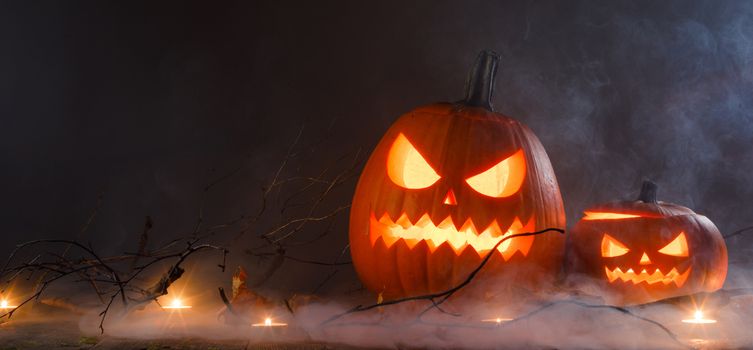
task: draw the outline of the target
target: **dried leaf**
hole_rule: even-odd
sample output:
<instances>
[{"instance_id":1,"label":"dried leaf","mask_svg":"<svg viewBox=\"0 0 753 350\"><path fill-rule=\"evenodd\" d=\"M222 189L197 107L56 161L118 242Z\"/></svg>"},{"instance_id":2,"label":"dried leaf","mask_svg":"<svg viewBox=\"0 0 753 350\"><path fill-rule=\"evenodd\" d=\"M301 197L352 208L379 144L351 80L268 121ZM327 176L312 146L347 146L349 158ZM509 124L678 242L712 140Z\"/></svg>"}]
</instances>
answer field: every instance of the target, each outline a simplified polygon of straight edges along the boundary
<instances>
[{"instance_id":1,"label":"dried leaf","mask_svg":"<svg viewBox=\"0 0 753 350\"><path fill-rule=\"evenodd\" d=\"M248 276L244 269L239 265L233 276L232 281L232 298L235 299L241 292L247 288L246 281Z\"/></svg>"}]
</instances>

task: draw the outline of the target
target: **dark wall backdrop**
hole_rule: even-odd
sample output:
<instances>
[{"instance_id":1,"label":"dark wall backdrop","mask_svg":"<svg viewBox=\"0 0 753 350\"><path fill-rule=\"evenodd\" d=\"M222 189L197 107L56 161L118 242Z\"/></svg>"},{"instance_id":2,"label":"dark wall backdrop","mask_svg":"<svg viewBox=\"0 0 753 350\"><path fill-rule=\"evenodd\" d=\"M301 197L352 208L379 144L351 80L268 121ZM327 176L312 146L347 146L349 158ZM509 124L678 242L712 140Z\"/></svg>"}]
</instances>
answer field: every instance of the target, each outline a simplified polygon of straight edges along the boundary
<instances>
[{"instance_id":1,"label":"dark wall backdrop","mask_svg":"<svg viewBox=\"0 0 753 350\"><path fill-rule=\"evenodd\" d=\"M104 195L101 210L89 231L82 238L111 253L134 250L146 214L155 218L154 238L167 239L192 229L204 184L242 164L244 170L207 196L207 222L221 222L255 207L259 185L271 177L302 125L304 138L313 140L325 134L325 142L290 167L289 175L299 171L315 172L320 162L361 147L368 152L397 116L421 104L462 98L465 75L478 50L489 48L503 54L494 101L497 110L526 122L540 137L553 163L572 225L586 205L636 196L640 181L647 176L660 184L660 199L683 204L709 216L725 233L753 223L753 2L743 1L249 1L202 2L130 1L0 1L0 224L0 253L18 241L44 237L76 237L101 191ZM298 254L330 258L348 241L344 215L329 243ZM735 240L733 258L749 254L753 237ZM350 181L331 201L347 202L356 182ZM281 287L301 287L283 274L275 282ZM286 263L291 273L309 274L312 268Z\"/></svg>"}]
</instances>

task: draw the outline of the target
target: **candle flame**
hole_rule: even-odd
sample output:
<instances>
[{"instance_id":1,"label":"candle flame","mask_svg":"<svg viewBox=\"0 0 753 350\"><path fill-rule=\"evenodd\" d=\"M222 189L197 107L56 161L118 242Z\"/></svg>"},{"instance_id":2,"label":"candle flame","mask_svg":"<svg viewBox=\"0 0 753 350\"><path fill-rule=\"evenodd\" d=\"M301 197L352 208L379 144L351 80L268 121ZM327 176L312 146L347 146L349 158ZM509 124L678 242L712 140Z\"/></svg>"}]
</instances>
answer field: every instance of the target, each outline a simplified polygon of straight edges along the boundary
<instances>
[{"instance_id":1,"label":"candle flame","mask_svg":"<svg viewBox=\"0 0 753 350\"><path fill-rule=\"evenodd\" d=\"M483 319L482 322L495 323L498 325L504 322L507 322L513 320L510 318L506 318L496 317L498 318Z\"/></svg>"},{"instance_id":2,"label":"candle flame","mask_svg":"<svg viewBox=\"0 0 753 350\"><path fill-rule=\"evenodd\" d=\"M164 309L188 309L192 308L192 306L186 305L184 305L183 301L179 298L175 298L168 304L161 307Z\"/></svg>"},{"instance_id":3,"label":"candle flame","mask_svg":"<svg viewBox=\"0 0 753 350\"><path fill-rule=\"evenodd\" d=\"M698 324L712 324L717 322L716 320L712 319L708 319L704 318L704 313L700 310L696 310L693 314L693 318L691 319L686 319L682 320L683 323Z\"/></svg>"},{"instance_id":4,"label":"candle flame","mask_svg":"<svg viewBox=\"0 0 753 350\"><path fill-rule=\"evenodd\" d=\"M255 323L251 325L254 327L283 327L287 326L287 323L284 323L274 322L271 317L267 317L260 323Z\"/></svg>"},{"instance_id":5,"label":"candle flame","mask_svg":"<svg viewBox=\"0 0 753 350\"><path fill-rule=\"evenodd\" d=\"M6 309L4 310L10 309L14 309L18 307L19 306L14 305L10 305L9 301L7 299L3 299L1 300L0 301L0 309Z\"/></svg>"}]
</instances>

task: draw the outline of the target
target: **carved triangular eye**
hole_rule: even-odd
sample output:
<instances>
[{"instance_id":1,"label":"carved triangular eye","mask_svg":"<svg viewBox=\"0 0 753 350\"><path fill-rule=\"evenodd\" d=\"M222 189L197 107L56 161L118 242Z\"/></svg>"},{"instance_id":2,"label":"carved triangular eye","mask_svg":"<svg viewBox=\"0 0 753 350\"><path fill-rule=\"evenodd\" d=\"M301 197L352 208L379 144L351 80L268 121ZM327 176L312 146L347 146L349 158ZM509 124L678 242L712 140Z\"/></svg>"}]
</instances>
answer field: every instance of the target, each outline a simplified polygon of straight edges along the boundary
<instances>
[{"instance_id":1,"label":"carved triangular eye","mask_svg":"<svg viewBox=\"0 0 753 350\"><path fill-rule=\"evenodd\" d=\"M689 254L687 241L684 232L681 232L677 237L664 247L657 252L667 255L681 257L687 257Z\"/></svg>"},{"instance_id":2,"label":"carved triangular eye","mask_svg":"<svg viewBox=\"0 0 753 350\"><path fill-rule=\"evenodd\" d=\"M476 191L484 195L498 198L510 196L518 192L525 178L526 172L526 165L525 156L522 149L511 156L505 159L483 172L466 179L466 182Z\"/></svg>"},{"instance_id":3,"label":"carved triangular eye","mask_svg":"<svg viewBox=\"0 0 753 350\"><path fill-rule=\"evenodd\" d=\"M605 233L601 243L602 257L615 257L624 255L629 252L629 249L622 243Z\"/></svg>"},{"instance_id":4,"label":"carved triangular eye","mask_svg":"<svg viewBox=\"0 0 753 350\"><path fill-rule=\"evenodd\" d=\"M399 186L410 189L419 189L426 188L434 184L441 178L425 159L401 132L394 142L388 154L387 167L387 171L388 175L393 182Z\"/></svg>"}]
</instances>

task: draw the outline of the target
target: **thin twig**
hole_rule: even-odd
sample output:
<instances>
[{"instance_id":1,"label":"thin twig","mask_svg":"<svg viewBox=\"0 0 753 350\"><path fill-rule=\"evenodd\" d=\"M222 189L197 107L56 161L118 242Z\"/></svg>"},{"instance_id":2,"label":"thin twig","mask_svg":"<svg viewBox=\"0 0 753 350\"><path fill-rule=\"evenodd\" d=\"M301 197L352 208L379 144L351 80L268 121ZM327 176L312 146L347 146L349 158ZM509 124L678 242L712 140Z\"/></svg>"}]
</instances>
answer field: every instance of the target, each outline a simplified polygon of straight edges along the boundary
<instances>
[{"instance_id":1,"label":"thin twig","mask_svg":"<svg viewBox=\"0 0 753 350\"><path fill-rule=\"evenodd\" d=\"M723 235L723 237L725 240L730 238L741 234L745 232L753 229L753 226L749 226L735 231L729 234L725 235Z\"/></svg>"},{"instance_id":2,"label":"thin twig","mask_svg":"<svg viewBox=\"0 0 753 350\"><path fill-rule=\"evenodd\" d=\"M311 294L315 294L339 271L336 269L333 270L333 271L328 274L322 282L321 282L315 287L311 293Z\"/></svg>"},{"instance_id":3,"label":"thin twig","mask_svg":"<svg viewBox=\"0 0 753 350\"><path fill-rule=\"evenodd\" d=\"M671 338L675 342L679 345L686 348L693 348L688 345L680 341L676 334L659 322L636 314L627 309L629 308L610 305L598 304L590 304L575 300L559 300L555 301L549 302L525 314L514 319L501 324L501 326L506 326L510 324L516 323L532 317L537 314L542 312L547 309L560 304L570 304L586 308L597 309L604 309L617 311L628 316L651 324L659 328Z\"/></svg>"}]
</instances>

